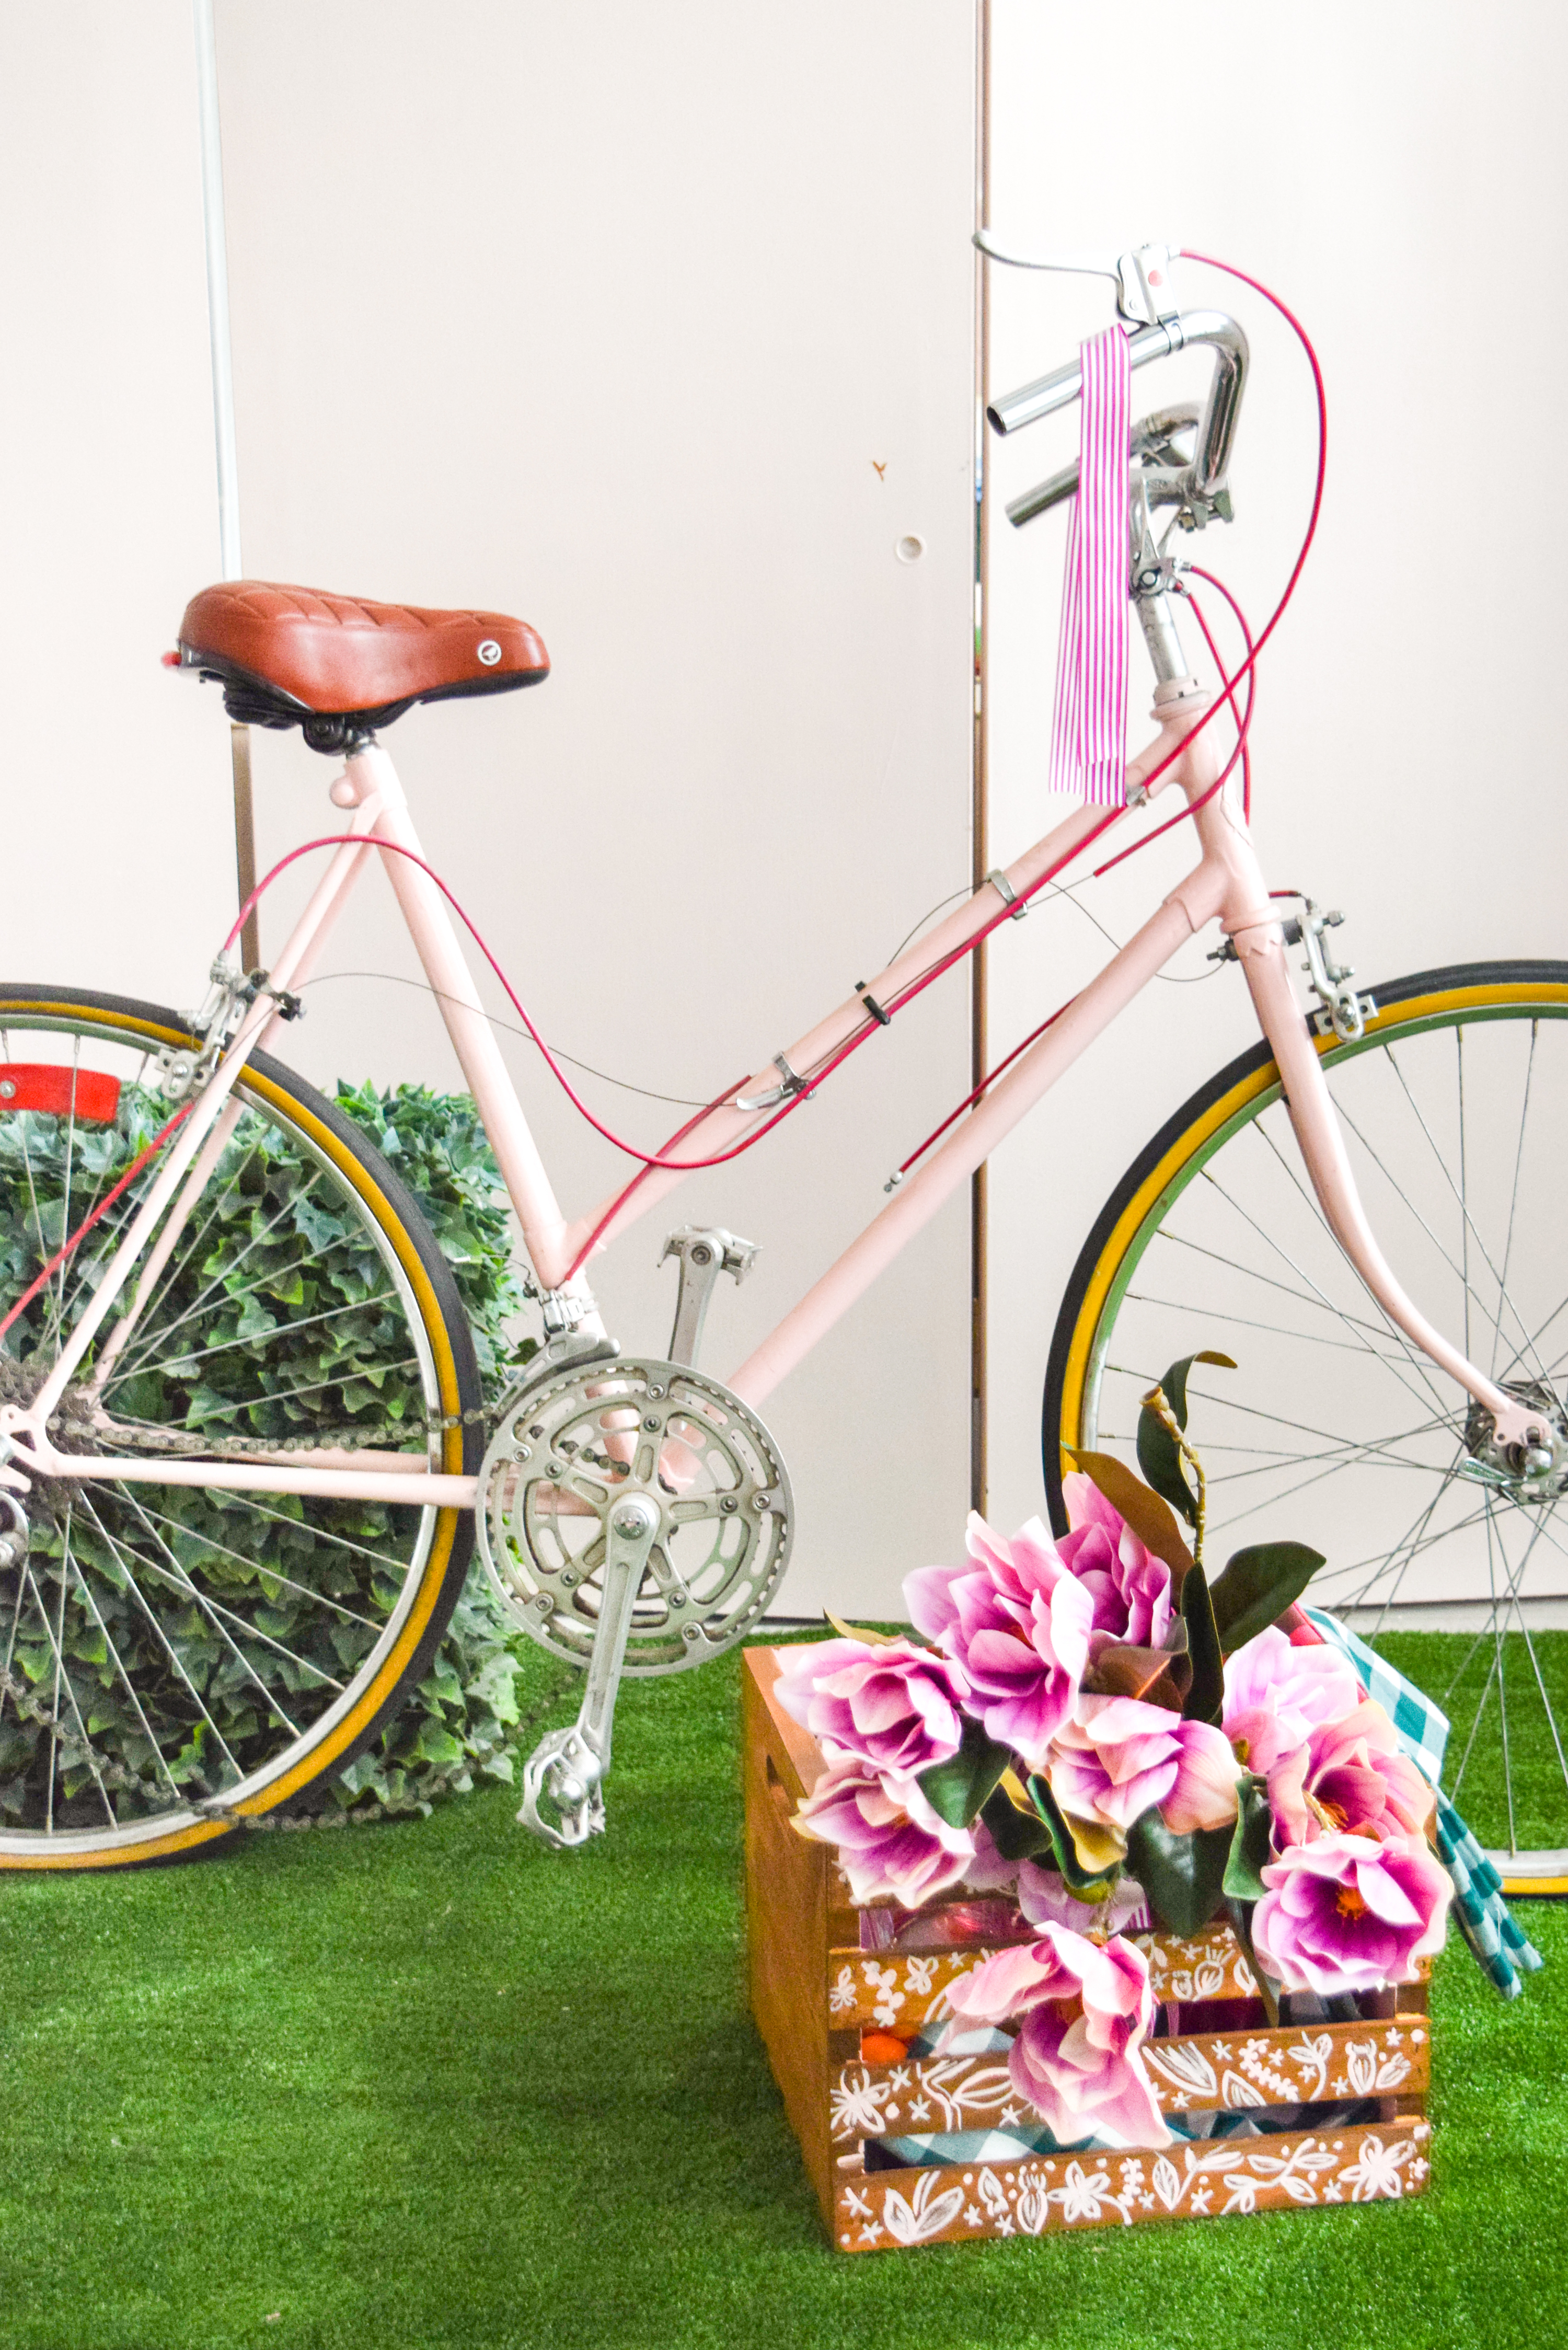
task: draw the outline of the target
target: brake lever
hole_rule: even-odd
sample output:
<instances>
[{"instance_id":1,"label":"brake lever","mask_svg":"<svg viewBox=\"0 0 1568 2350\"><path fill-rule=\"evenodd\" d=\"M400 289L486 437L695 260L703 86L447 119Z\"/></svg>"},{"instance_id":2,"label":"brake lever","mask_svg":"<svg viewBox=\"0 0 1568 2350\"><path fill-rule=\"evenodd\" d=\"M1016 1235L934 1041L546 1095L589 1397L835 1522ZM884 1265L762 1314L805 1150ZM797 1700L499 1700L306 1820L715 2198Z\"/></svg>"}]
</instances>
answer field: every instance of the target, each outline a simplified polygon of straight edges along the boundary
<instances>
[{"instance_id":1,"label":"brake lever","mask_svg":"<svg viewBox=\"0 0 1568 2350\"><path fill-rule=\"evenodd\" d=\"M1107 276L1117 287L1117 310L1122 317L1139 325L1152 325L1178 315L1179 306L1172 283L1171 264L1180 256L1180 249L1152 244L1117 255L1026 255L1002 249L987 228L973 232L972 244L988 258L1009 267Z\"/></svg>"}]
</instances>

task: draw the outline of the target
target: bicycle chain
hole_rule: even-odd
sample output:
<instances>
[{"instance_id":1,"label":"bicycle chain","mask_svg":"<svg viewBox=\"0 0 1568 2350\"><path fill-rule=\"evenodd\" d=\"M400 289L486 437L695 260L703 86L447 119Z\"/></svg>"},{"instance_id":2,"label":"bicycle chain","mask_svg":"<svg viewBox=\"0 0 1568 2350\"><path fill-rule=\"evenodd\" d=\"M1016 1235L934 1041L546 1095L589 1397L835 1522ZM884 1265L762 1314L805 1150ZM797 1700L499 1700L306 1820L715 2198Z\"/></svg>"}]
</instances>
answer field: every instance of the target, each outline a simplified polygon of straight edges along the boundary
<instances>
[{"instance_id":1,"label":"bicycle chain","mask_svg":"<svg viewBox=\"0 0 1568 2350\"><path fill-rule=\"evenodd\" d=\"M309 1433L272 1438L236 1435L208 1439L177 1430L117 1428L108 1431L64 1414L53 1414L47 1424L51 1436L72 1435L101 1443L107 1433L129 1451L160 1452L183 1458L270 1457L279 1453L345 1449L372 1449L384 1443L391 1450L421 1425L428 1438L478 1425L492 1434L500 1421L500 1407L479 1406L459 1414L427 1415L422 1423L410 1420L396 1428L369 1429L362 1425L337 1430L317 1430Z\"/></svg>"}]
</instances>

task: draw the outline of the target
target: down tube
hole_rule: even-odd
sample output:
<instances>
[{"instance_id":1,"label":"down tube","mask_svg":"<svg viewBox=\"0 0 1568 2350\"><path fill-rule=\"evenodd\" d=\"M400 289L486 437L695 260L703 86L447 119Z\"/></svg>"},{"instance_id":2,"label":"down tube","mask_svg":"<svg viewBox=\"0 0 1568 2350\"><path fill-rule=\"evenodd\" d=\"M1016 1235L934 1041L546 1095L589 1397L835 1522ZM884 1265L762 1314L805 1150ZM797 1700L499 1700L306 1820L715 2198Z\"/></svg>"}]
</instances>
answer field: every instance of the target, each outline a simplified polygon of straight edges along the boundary
<instances>
[{"instance_id":1,"label":"down tube","mask_svg":"<svg viewBox=\"0 0 1568 2350\"><path fill-rule=\"evenodd\" d=\"M1171 898L1073 1002L1049 1031L991 1091L945 1145L893 1200L728 1382L744 1402L757 1406L872 1284L905 1245L1193 932L1193 923L1182 903Z\"/></svg>"}]
</instances>

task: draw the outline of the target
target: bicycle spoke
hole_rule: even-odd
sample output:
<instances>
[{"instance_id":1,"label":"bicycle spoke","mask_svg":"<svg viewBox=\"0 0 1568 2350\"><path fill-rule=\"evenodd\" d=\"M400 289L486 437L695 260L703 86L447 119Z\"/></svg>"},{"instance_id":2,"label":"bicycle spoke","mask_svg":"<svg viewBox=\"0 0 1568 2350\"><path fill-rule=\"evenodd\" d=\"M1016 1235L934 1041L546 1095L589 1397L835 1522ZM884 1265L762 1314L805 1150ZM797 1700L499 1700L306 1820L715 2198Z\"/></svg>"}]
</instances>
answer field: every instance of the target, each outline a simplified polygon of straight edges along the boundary
<instances>
[{"instance_id":1,"label":"bicycle spoke","mask_svg":"<svg viewBox=\"0 0 1568 2350\"><path fill-rule=\"evenodd\" d=\"M1431 1378L1428 1361L1371 1294L1367 1292L1407 1367L1417 1374L1434 1401L1441 1405L1441 1398ZM1326 1232L1328 1228L1315 1196L1308 1191L1296 1168L1289 1162L1260 1119L1257 1128L1314 1219ZM1392 1360L1379 1349L1368 1348L1392 1367ZM1336 1113L1345 1118L1345 1114L1335 1103Z\"/></svg>"},{"instance_id":2,"label":"bicycle spoke","mask_svg":"<svg viewBox=\"0 0 1568 2350\"><path fill-rule=\"evenodd\" d=\"M218 1745L232 1773L232 1784L240 1783L244 1775L179 1655L126 1562L126 1553L93 1506L84 1496L85 1504L108 1548L112 1552L130 1590L149 1625Z\"/></svg>"},{"instance_id":3,"label":"bicycle spoke","mask_svg":"<svg viewBox=\"0 0 1568 2350\"><path fill-rule=\"evenodd\" d=\"M1340 1311L1290 1254L1251 1215L1226 1192L1209 1169L1202 1170L1202 1179L1210 1184L1227 1202L1233 1211L1241 1217L1290 1268L1293 1272L1316 1292L1326 1309L1334 1312L1350 1328L1355 1326ZM1401 1377L1400 1381L1417 1400L1421 1400L1416 1389L1409 1381ZM1427 1382L1433 1401L1440 1401L1428 1378ZM1272 1138L1265 1138L1272 1149Z\"/></svg>"},{"instance_id":4,"label":"bicycle spoke","mask_svg":"<svg viewBox=\"0 0 1568 2350\"><path fill-rule=\"evenodd\" d=\"M1528 1327L1512 1301L1502 1289L1499 1274L1473 1223L1464 1194L1455 1181L1420 1110L1415 1100L1391 1046L1385 1047L1386 1055L1403 1089L1422 1132L1430 1146L1438 1165L1461 1210L1461 1231L1468 1256L1469 1237L1474 1232L1478 1252L1494 1279L1499 1281L1501 1300L1513 1315L1528 1349L1530 1343ZM1461 1281L1468 1307L1471 1292L1465 1265L1456 1262L1428 1222L1415 1207L1406 1190L1401 1190L1354 1122L1342 1112L1351 1128L1402 1200L1409 1213L1432 1243L1451 1272Z\"/></svg>"},{"instance_id":5,"label":"bicycle spoke","mask_svg":"<svg viewBox=\"0 0 1568 2350\"><path fill-rule=\"evenodd\" d=\"M171 1795L177 1804L184 1800L166 1763L157 1737L146 1715L133 1680L127 1670L107 1623L94 1598L89 1583L78 1565L75 1567L81 1595L104 1641L110 1659L129 1698L143 1736L151 1748L154 1762L164 1777Z\"/></svg>"},{"instance_id":6,"label":"bicycle spoke","mask_svg":"<svg viewBox=\"0 0 1568 2350\"><path fill-rule=\"evenodd\" d=\"M1368 1555L1342 1567L1330 1566L1320 1573L1319 1583L1322 1589L1370 1568L1366 1582L1347 1596L1334 1599L1334 1606L1340 1609L1358 1607L1372 1604L1366 1596L1402 1555L1407 1565L1418 1555L1480 1525L1485 1512L1479 1505L1468 1515L1429 1534L1419 1531L1428 1523L1437 1505L1433 1501L1417 1518L1394 1547L1378 1555Z\"/></svg>"},{"instance_id":7,"label":"bicycle spoke","mask_svg":"<svg viewBox=\"0 0 1568 2350\"><path fill-rule=\"evenodd\" d=\"M367 1379L367 1368L349 1363L325 1379L292 1388L265 1391L254 1397L229 1400L223 1411L205 1410L201 1423L203 1430L216 1421L231 1420L239 1415L275 1403L294 1401L322 1393L332 1388L351 1386ZM390 1364L376 1363L370 1367L381 1379L394 1371L418 1367L418 1357L410 1355Z\"/></svg>"},{"instance_id":8,"label":"bicycle spoke","mask_svg":"<svg viewBox=\"0 0 1568 2350\"><path fill-rule=\"evenodd\" d=\"M254 1572L257 1575L311 1600L313 1604L324 1607L378 1636L384 1627L332 1597L290 1579L278 1569L217 1542L212 1535L203 1534L202 1544L220 1556L227 1558ZM142 1508L154 1523L186 1534L191 1530L182 1522L152 1510L143 1503ZM378 1561L393 1571L397 1571L397 1561ZM279 1517L278 1522L297 1527L299 1521ZM360 1554L368 1558L376 1558L376 1555L367 1551ZM353 1550L358 1547L346 1543L341 1547ZM258 1513L265 1517L273 1513Z\"/></svg>"},{"instance_id":9,"label":"bicycle spoke","mask_svg":"<svg viewBox=\"0 0 1568 2350\"><path fill-rule=\"evenodd\" d=\"M404 1563L357 1543L332 1529L313 1523L310 1530L316 1544L341 1549L364 1559L395 1575L400 1575L404 1570ZM254 1494L248 1493L240 1498L254 1514L271 1522L297 1529L300 1521L283 1513L265 1508Z\"/></svg>"},{"instance_id":10,"label":"bicycle spoke","mask_svg":"<svg viewBox=\"0 0 1568 2350\"><path fill-rule=\"evenodd\" d=\"M225 1288L228 1280L242 1263L310 1198L320 1177L313 1177L302 1191L291 1196L272 1221L252 1238L204 1287L183 1314L167 1326L153 1326L143 1333L143 1352L135 1358L138 1364L143 1359L147 1347L158 1338L165 1338L194 1315L216 1291Z\"/></svg>"},{"instance_id":11,"label":"bicycle spoke","mask_svg":"<svg viewBox=\"0 0 1568 2350\"><path fill-rule=\"evenodd\" d=\"M1455 1029L1457 1072L1460 1187L1463 1320L1463 1349L1467 1361L1472 1360L1471 1326L1471 1292L1469 1275L1469 1222L1465 1124L1464 1054L1464 1029L1462 1022ZM1391 1049L1387 1055L1402 1083L1406 1083Z\"/></svg>"},{"instance_id":12,"label":"bicycle spoke","mask_svg":"<svg viewBox=\"0 0 1568 2350\"><path fill-rule=\"evenodd\" d=\"M161 1568L143 1553L138 1553L146 1567L161 1572L206 1613L218 1635L269 1706L296 1737L302 1734L228 1630L223 1617L237 1625L248 1638L255 1639L340 1691L341 1685L305 1659L299 1659L202 1591L181 1565L169 1545L151 1523L137 1497L127 1491L126 1499L163 1555L166 1565Z\"/></svg>"},{"instance_id":13,"label":"bicycle spoke","mask_svg":"<svg viewBox=\"0 0 1568 2350\"><path fill-rule=\"evenodd\" d=\"M1258 1321L1206 1303L1201 1306L1183 1301L1161 1298L1128 1288L1127 1295L1127 1303L1146 1305L1159 1310L1191 1315L1195 1320L1220 1321L1272 1336L1287 1336L1293 1341L1336 1349L1364 1357L1367 1355L1391 1367L1397 1367L1402 1357L1386 1354L1364 1342L1335 1338L1324 1333L1310 1333L1285 1329L1279 1324Z\"/></svg>"},{"instance_id":14,"label":"bicycle spoke","mask_svg":"<svg viewBox=\"0 0 1568 2350\"><path fill-rule=\"evenodd\" d=\"M1539 1036L1539 1020L1531 1022L1529 1055L1527 1062L1505 1240L1500 1291L1505 1291L1511 1260L1525 1139ZM1489 1373L1495 1378L1499 1350L1501 1341L1501 1295L1499 1311L1494 1324L1493 1343Z\"/></svg>"},{"instance_id":15,"label":"bicycle spoke","mask_svg":"<svg viewBox=\"0 0 1568 2350\"><path fill-rule=\"evenodd\" d=\"M58 1630L49 1625L47 1607L29 1562L23 1562L22 1572L32 1589L35 1604L54 1659L55 1679L48 1727L49 1758L46 1794L47 1819L52 1830L56 1781L57 1777L60 1693L63 1686L81 1734L81 1743L111 1826L119 1825L89 1743L73 1687L64 1668L63 1636L66 1577L62 1570Z\"/></svg>"},{"instance_id":16,"label":"bicycle spoke","mask_svg":"<svg viewBox=\"0 0 1568 2350\"><path fill-rule=\"evenodd\" d=\"M286 1321L244 1336L236 1336L178 1356L142 1362L138 1367L138 1377L144 1371L159 1371L171 1378L181 1377L197 1363L214 1356L263 1346L283 1333L292 1338L296 1333L354 1314L363 1313L396 1298L392 1291L381 1291L366 1299L349 1302L296 1321ZM106 1397L131 1373L116 1373L104 1384Z\"/></svg>"}]
</instances>

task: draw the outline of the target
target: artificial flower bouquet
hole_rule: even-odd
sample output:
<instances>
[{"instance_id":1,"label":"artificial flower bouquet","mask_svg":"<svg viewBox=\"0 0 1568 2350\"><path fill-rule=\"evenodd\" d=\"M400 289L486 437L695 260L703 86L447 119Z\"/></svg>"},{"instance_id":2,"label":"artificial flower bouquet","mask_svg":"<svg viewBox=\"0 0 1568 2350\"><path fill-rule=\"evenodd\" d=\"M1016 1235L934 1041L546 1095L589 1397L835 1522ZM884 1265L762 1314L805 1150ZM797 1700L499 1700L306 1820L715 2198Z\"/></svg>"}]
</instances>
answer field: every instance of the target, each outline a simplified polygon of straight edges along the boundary
<instances>
[{"instance_id":1,"label":"artificial flower bouquet","mask_svg":"<svg viewBox=\"0 0 1568 2350\"><path fill-rule=\"evenodd\" d=\"M1127 1931L1142 1926L1191 1937L1217 1918L1231 1924L1274 2022L1283 1996L1294 2020L1376 2012L1366 1997L1412 1981L1444 1939L1452 1880L1429 1846L1436 1796L1346 1657L1296 1605L1322 1556L1292 1541L1238 1550L1211 1582L1202 1555L1206 1497L1201 1465L1187 1437L1187 1375L1202 1354L1175 1364L1144 1402L1137 1446L1143 1481L1112 1456L1084 1452L1064 1485L1070 1530L1055 1541L1036 1519L1008 1539L971 1515L964 1564L918 1570L903 1586L917 1638L854 1631L783 1654L778 1701L815 1737L828 1766L794 1817L798 1831L833 1846L856 1903L922 1907L1006 1893L1023 1932L952 1983L944 2050L980 2026L1014 2026L1007 2065L1013 2087L1059 2146L1161 2147L1170 2138L1140 2053L1156 2022L1147 1960Z\"/></svg>"}]
</instances>

